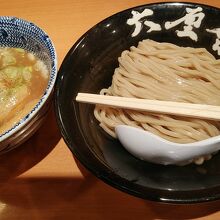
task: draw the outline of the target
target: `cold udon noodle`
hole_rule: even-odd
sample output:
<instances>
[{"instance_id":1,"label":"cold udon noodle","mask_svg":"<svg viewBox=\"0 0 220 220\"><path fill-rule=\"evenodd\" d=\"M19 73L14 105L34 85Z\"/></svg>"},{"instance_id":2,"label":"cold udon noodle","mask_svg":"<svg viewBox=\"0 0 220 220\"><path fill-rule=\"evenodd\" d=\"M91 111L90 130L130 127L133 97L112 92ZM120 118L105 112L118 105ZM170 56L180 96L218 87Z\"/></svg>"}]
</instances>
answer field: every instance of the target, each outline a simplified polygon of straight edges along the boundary
<instances>
[{"instance_id":1,"label":"cold udon noodle","mask_svg":"<svg viewBox=\"0 0 220 220\"><path fill-rule=\"evenodd\" d=\"M206 49L200 48L180 47L170 43L160 43L150 40L144 40L139 43L137 47L132 46L129 50L123 51L119 59L119 67L114 70L111 87L102 89L100 93L111 96L120 96L159 100L206 104L215 105L220 105L220 60L216 60ZM98 105L96 105L94 112L95 117L100 122L100 126L109 134L113 137L117 137L114 129L116 125L124 124L140 128L151 132L173 142L182 143L189 143L206 139L220 134L220 124L219 122L161 114L156 114L131 110L114 108Z\"/></svg>"}]
</instances>

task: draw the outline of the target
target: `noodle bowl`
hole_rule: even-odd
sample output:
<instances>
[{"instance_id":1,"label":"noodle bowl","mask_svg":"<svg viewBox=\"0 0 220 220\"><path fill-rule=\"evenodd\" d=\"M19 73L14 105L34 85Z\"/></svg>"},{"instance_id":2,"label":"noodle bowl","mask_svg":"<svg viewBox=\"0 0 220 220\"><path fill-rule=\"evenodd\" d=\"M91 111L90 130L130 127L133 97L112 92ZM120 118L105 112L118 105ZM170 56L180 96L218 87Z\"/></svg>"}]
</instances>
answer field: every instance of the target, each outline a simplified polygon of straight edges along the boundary
<instances>
[{"instance_id":1,"label":"noodle bowl","mask_svg":"<svg viewBox=\"0 0 220 220\"><path fill-rule=\"evenodd\" d=\"M194 103L201 104L220 105L220 60L216 60L206 49L200 48L180 47L170 43L159 43L152 40L144 40L139 43L137 47L132 46L129 50L123 51L119 59L119 67L115 69L112 79L112 83L110 87L106 89L102 89L100 93L105 95L131 97L149 99ZM116 137L114 129L116 125L124 124L140 128L151 132L173 142L182 143L189 143L209 138L220 134L220 124L219 122L167 115L142 112L124 109L118 109L97 105L94 111L94 115L99 122L101 127L111 136Z\"/></svg>"}]
</instances>

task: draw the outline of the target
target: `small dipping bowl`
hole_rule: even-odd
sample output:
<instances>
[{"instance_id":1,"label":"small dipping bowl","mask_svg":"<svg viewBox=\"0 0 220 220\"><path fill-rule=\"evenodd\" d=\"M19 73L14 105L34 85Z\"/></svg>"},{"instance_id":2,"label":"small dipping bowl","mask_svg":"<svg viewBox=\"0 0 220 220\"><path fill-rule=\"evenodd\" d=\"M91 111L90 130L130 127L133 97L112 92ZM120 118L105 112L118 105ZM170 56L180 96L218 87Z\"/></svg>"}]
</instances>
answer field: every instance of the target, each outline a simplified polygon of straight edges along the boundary
<instances>
[{"instance_id":1,"label":"small dipping bowl","mask_svg":"<svg viewBox=\"0 0 220 220\"><path fill-rule=\"evenodd\" d=\"M26 51L31 52L37 57L45 63L49 71L49 80L45 91L40 99L33 109L22 119L15 125L0 135L0 154L4 153L18 146L28 139L40 126L44 120L47 114L52 99L51 99L54 86L57 74L57 57L54 45L48 35L40 28L31 22L19 18L7 16L2 16L0 19L0 47L13 47L25 49Z\"/></svg>"}]
</instances>

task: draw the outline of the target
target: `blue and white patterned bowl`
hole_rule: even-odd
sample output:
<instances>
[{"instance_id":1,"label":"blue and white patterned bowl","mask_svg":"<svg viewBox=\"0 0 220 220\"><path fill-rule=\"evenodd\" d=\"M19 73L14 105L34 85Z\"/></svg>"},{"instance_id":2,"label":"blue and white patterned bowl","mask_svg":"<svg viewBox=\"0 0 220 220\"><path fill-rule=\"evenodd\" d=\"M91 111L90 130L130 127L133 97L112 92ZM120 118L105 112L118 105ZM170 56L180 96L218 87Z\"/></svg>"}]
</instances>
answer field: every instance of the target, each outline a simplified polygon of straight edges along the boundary
<instances>
[{"instance_id":1,"label":"blue and white patterned bowl","mask_svg":"<svg viewBox=\"0 0 220 220\"><path fill-rule=\"evenodd\" d=\"M48 84L46 89L43 95L39 101L29 114L27 115L13 127L2 134L0 134L0 153L8 151L14 148L22 143L30 137L39 127L42 123L48 111L55 82L57 74L57 57L55 49L53 44L51 40L47 34L41 29L33 23L19 18L6 16L2 16L0 19L0 47L18 47L34 53L39 58L44 61L50 71L50 76Z\"/></svg>"}]
</instances>

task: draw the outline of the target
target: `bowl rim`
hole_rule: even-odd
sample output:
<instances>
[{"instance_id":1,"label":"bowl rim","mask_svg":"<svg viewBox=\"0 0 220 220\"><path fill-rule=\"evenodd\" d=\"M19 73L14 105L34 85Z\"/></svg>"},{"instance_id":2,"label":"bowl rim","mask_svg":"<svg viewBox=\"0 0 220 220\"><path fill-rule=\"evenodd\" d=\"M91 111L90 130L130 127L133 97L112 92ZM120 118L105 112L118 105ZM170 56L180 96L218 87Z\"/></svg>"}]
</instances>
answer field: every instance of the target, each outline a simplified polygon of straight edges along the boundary
<instances>
[{"instance_id":1,"label":"bowl rim","mask_svg":"<svg viewBox=\"0 0 220 220\"><path fill-rule=\"evenodd\" d=\"M36 115L46 102L48 98L51 94L54 88L56 79L58 74L57 65L58 61L57 60L57 55L54 43L53 42L47 33L40 27L34 23L32 22L19 17L11 16L0 16L0 20L4 19L6 20L10 20L15 19L20 22L21 22L26 25L33 27L38 30L41 34L47 37L47 46L51 49L53 56L52 62L53 64L52 68L51 68L49 80L47 86L47 87L44 91L44 93L40 99L36 104L29 112L27 115L26 115L18 122L13 126L1 134L0 135L0 147L3 142L8 140L9 139L11 135L13 135L31 121Z\"/></svg>"},{"instance_id":2,"label":"bowl rim","mask_svg":"<svg viewBox=\"0 0 220 220\"><path fill-rule=\"evenodd\" d=\"M187 197L183 199L181 196L185 192L183 191L180 192L180 198L176 197L175 198L171 197L164 198L153 194L149 195L144 195L140 193L135 190L130 189L125 186L120 185L117 180L120 177L114 173L109 174L107 166L99 161L99 163L102 167L99 169L103 172L98 171L95 166L91 166L85 158L81 155L77 149L78 148L74 142L70 139L67 133L64 125L60 107L59 103L60 95L59 96L60 84L62 83L62 79L64 74L63 69L64 64L68 61L68 59L77 49L81 42L88 34L94 28L115 16L119 15L128 11L135 10L139 8L144 7L162 5L176 5L195 6L199 6L209 8L215 10L220 10L220 8L206 4L188 1L190 2L167 1L169 2L158 2L146 4L142 4L119 11L101 20L92 26L84 33L75 42L71 47L65 56L60 66L58 73L58 77L55 86L55 96L54 100L56 119L59 129L64 140L71 153L75 156L84 167L99 179L111 186L121 191L134 196L138 198L152 201L170 204L186 204L203 203L218 200L220 197L220 192L216 193L217 194L212 195L207 192L206 197L198 197L192 198L192 196ZM154 189L148 187L149 191L154 191ZM155 189L162 192L166 190ZM109 176L113 174L115 178ZM191 191L195 193L195 190Z\"/></svg>"}]
</instances>

